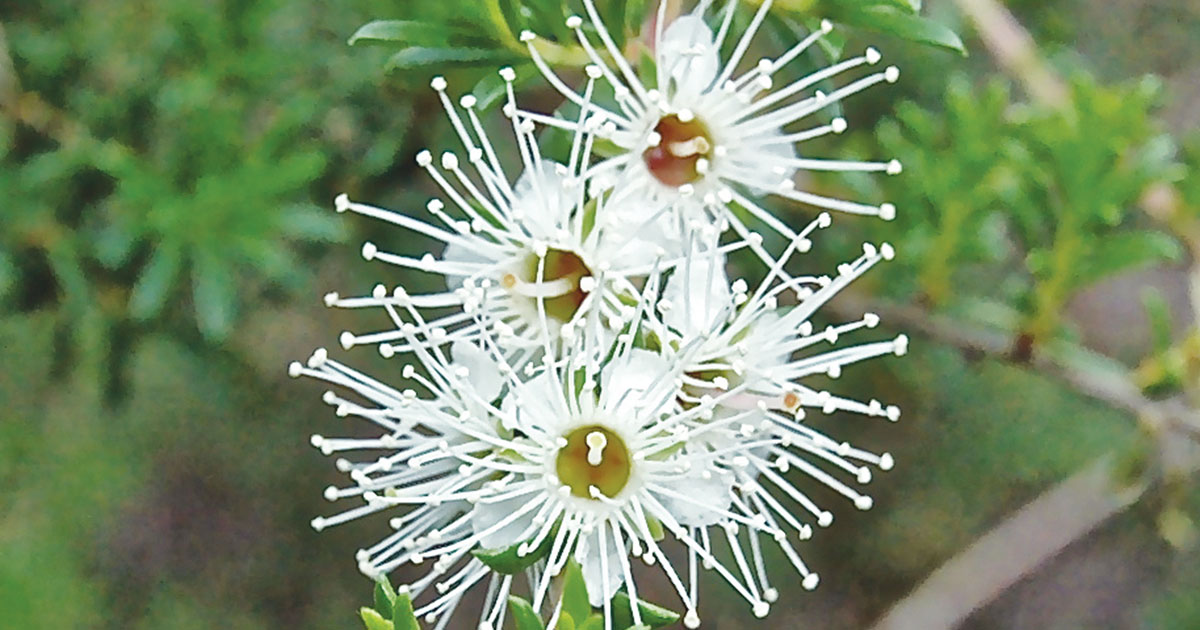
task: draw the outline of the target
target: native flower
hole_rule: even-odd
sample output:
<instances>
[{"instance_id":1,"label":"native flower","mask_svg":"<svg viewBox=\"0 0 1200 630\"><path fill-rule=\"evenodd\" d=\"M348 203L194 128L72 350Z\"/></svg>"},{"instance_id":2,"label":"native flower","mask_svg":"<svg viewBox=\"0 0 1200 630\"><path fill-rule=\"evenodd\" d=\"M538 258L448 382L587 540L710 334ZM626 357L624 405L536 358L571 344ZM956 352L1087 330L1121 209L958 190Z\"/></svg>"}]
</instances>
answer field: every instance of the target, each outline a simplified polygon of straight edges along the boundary
<instances>
[{"instance_id":1,"label":"native flower","mask_svg":"<svg viewBox=\"0 0 1200 630\"><path fill-rule=\"evenodd\" d=\"M446 244L440 257L430 253L414 256L385 252L369 241L362 248L363 257L442 277L445 290L421 295L404 294L345 298L333 292L325 297L327 305L345 308L375 308L386 305L411 305L421 308L452 308L457 309L430 321L431 342L473 338L485 332L500 337L505 354L520 364L567 335L594 309L605 322L618 318L638 290L632 280L666 264L670 243L641 225L609 221L620 215L609 195L588 195L581 173L587 169L593 135L581 125L573 137L572 150L565 164L542 157L532 121L517 119L511 86L507 107L524 171L511 182L484 128L473 96L463 96L457 109L446 93L446 81L438 77L432 82L467 154L465 165L453 151L441 154L439 170L430 151L421 151L416 160L444 192L445 199L432 199L425 208L437 221L433 222L351 201L345 194L336 198L336 209L377 218ZM411 349L403 333L395 328L366 334L342 333L341 342L345 348L366 344L378 345L386 357ZM474 311L485 310L487 318L475 318ZM512 70L500 72L511 83ZM639 212L653 207L639 204Z\"/></svg>"},{"instance_id":2,"label":"native flower","mask_svg":"<svg viewBox=\"0 0 1200 630\"><path fill-rule=\"evenodd\" d=\"M578 94L553 73L534 47L535 34L526 32L523 37L537 66L552 85L586 114L574 122L531 112L520 112L521 118L569 129L593 129L599 139L616 146L616 155L593 166L586 174L594 187L611 189L615 207L625 207L624 200L659 203L670 209L677 225L711 224L725 218L741 233L747 231L728 206L732 201L789 239L795 234L749 196L763 191L820 208L892 219L896 210L891 204L871 205L828 197L796 189L796 174L802 171L854 171L900 173L900 162L859 162L819 159L802 154L799 148L805 141L845 131L847 123L843 118L805 126L804 121L844 99L881 82L896 82L899 70L892 66L858 79L827 94L816 89L819 84L855 68L876 65L882 58L875 48L781 86L774 85L777 75L832 29L829 22L777 58L763 59L739 74L741 64L773 1L765 0L726 58L722 59L722 47L734 38L732 26L736 0L726 2L715 34L704 18L712 0L700 1L693 11L666 24L667 2L660 2L654 42L655 74L648 81L639 76L614 43L592 0L583 2L603 52L590 40L578 15L566 21L614 93L614 104L602 104L588 91Z\"/></svg>"},{"instance_id":3,"label":"native flower","mask_svg":"<svg viewBox=\"0 0 1200 630\"><path fill-rule=\"evenodd\" d=\"M409 306L407 323L393 305L385 306L412 347L421 369L409 363L400 371L429 395L399 391L329 358L321 349L305 365L294 363L289 373L330 382L370 402L366 405L328 391L323 398L342 416L359 416L383 430L379 438L312 438L312 444L328 454L350 451L386 452L365 461L338 460L338 468L349 473L354 485L325 491L330 500L357 498L364 504L331 517L314 519L318 530L390 508L411 508L391 522L397 532L357 554L362 572L375 576L407 563L433 562L430 573L405 588L418 600L432 588L437 593L416 612L442 628L466 591L486 578L491 584L480 627L499 627L513 578L489 561L509 548L533 577L530 584L535 610L547 601L552 578L573 558L582 568L592 605L602 610L610 628L613 598L622 587L633 604L631 614L641 623L631 557L640 557L664 570L686 609L685 624L696 628L696 563L715 569L764 615L768 605L753 584L747 585L713 556L704 528L718 521L781 537L780 529L731 510L733 474L712 462L718 454L682 449L695 435L745 421L746 412L714 421L713 408L742 393L738 387L683 410L677 405L678 381L686 364L635 346L644 312L634 313L614 342L593 315L560 360L545 354L539 363L516 371L490 337L480 337L481 345L459 340L450 345L448 356L440 346L415 342L429 325ZM691 566L684 579L659 544L663 528L688 549Z\"/></svg>"},{"instance_id":4,"label":"native flower","mask_svg":"<svg viewBox=\"0 0 1200 630\"><path fill-rule=\"evenodd\" d=\"M682 409L707 402L715 406L714 419L739 418L710 428L694 427L687 448L696 457L711 453L713 469L729 471L734 478L734 512L778 531L791 528L802 541L812 536L811 522L822 528L832 524L833 513L820 507L800 485L782 475L791 468L843 496L865 511L873 500L850 485L870 483L872 467L889 471L894 464L891 454L873 454L830 437L806 423L807 409L827 415L840 411L899 420L899 408L873 400L863 402L805 384L814 376L840 377L844 366L884 355L903 355L907 350L906 336L823 351L818 345L834 345L856 331L877 327L880 318L868 312L859 320L816 330L810 317L839 292L879 262L895 256L890 245L864 245L861 257L839 267L837 276L791 276L784 268L795 253L809 251L814 230L829 227L832 218L824 213L793 239L751 295L745 280L729 281L723 256L711 249L697 249L672 274L659 295L652 284L642 298L657 305L645 326L665 354L685 364L678 400ZM774 601L778 592L768 582L757 531L746 533L756 571L743 571L747 590L757 587L767 602ZM785 535L774 537L810 589L817 585L818 575L807 568ZM720 524L734 549L743 544L725 521ZM799 504L799 516L784 506L780 498ZM795 303L781 308L780 299Z\"/></svg>"}]
</instances>

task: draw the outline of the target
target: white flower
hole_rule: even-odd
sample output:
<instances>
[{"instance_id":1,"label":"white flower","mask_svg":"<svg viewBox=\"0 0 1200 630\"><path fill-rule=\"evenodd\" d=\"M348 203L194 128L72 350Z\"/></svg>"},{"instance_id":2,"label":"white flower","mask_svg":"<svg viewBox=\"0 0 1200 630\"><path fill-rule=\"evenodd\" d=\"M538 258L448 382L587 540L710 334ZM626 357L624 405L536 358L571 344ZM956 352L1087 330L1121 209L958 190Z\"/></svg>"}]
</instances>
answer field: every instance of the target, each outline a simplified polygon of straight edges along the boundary
<instances>
[{"instance_id":1,"label":"white flower","mask_svg":"<svg viewBox=\"0 0 1200 630\"><path fill-rule=\"evenodd\" d=\"M468 155L464 162L453 152L442 153L439 170L431 153L423 150L416 159L443 191L445 199L431 199L426 208L437 224L355 202L342 194L336 202L338 212L349 211L381 219L446 244L440 257L430 253L414 256L384 252L370 242L363 245L363 257L443 277L444 291L412 296L402 290L346 299L333 292L325 298L328 305L347 308L376 308L386 304L404 309L457 308L454 312L429 321L434 337L417 343L439 343L449 339L470 339L486 332L500 337L506 355L520 364L546 350L552 351L594 310L605 323L629 308L620 299L633 296L637 289L631 280L667 263L670 252L652 230L639 230L637 225L607 222L617 213L607 195L589 196L580 173L587 169L592 135L580 128L566 165L543 158L534 134L535 124L511 116L524 170L511 184L479 119L472 95L461 98L461 111L447 98L445 81L438 77L433 83ZM387 357L410 349L396 320L391 328L367 334L342 333L342 346L377 345ZM506 112L516 112L511 89ZM653 205L639 204L639 211L653 213ZM488 318L475 319L474 311L486 311ZM480 321L493 328L483 332ZM501 73L511 81L511 69Z\"/></svg>"},{"instance_id":2,"label":"white flower","mask_svg":"<svg viewBox=\"0 0 1200 630\"><path fill-rule=\"evenodd\" d=\"M410 508L389 522L395 532L356 554L361 572L373 578L404 564L429 564L430 570L424 577L404 587L418 603L417 614L442 629L467 589L486 579L493 598L484 618L501 618L513 577L499 575L470 555L481 537L491 534L487 529L473 531L464 520L479 499L498 496L497 488L512 479L499 452L506 444L480 411L500 392L485 380L470 379L467 370L435 348L417 353L424 375L409 364L402 375L433 393L433 398L420 398L413 389L397 390L330 358L324 350L317 350L305 365L294 362L288 371L292 377L306 376L325 381L355 394L362 401L345 398L329 390L323 400L335 407L338 417L357 416L372 424L380 434L373 438L329 438L314 434L311 443L327 455L362 452L360 461L339 457L336 468L349 474L352 484L343 488L332 486L325 490L327 500L358 499L362 504L332 516L313 519L312 526L318 531L388 509ZM455 355L471 352L455 347Z\"/></svg>"},{"instance_id":3,"label":"white flower","mask_svg":"<svg viewBox=\"0 0 1200 630\"><path fill-rule=\"evenodd\" d=\"M668 355L676 348L688 348L679 400L683 409L706 400L717 400L715 418L744 417L742 421L707 430L700 426L692 431L692 448L721 454L711 464L733 471L735 479L734 511L778 529L790 527L801 540L811 537L811 524L827 527L834 517L784 474L793 467L821 485L847 497L858 509L870 509L872 500L852 486L870 483L872 467L887 471L894 465L892 455L870 453L830 437L806 423L806 409L829 415L841 410L898 421L899 409L873 400L863 402L805 384L805 380L817 375L838 378L845 366L887 354L903 355L907 349L907 337L819 351L818 345L834 345L855 331L874 328L880 319L868 313L861 320L815 330L810 317L834 296L880 261L892 259L892 247L865 245L859 259L839 266L837 277L793 277L783 269L795 253L809 251L812 231L829 226L831 217L824 213L791 242L752 294L744 280L728 281L723 257L711 251L695 251L667 281L659 297L652 282L643 299L657 301L658 316L648 323ZM778 594L768 583L758 541L752 539L750 550L758 571L746 581L756 581L769 602ZM785 536L776 538L809 589L818 583ZM793 514L782 501L796 502L808 516ZM794 306L781 307L779 301L795 298Z\"/></svg>"},{"instance_id":4,"label":"white flower","mask_svg":"<svg viewBox=\"0 0 1200 630\"><path fill-rule=\"evenodd\" d=\"M706 431L743 420L747 414L713 422L713 409L740 393L737 388L683 410L678 407L678 388L684 364L633 345L645 313L637 312L614 343L596 322L583 328L561 360L548 357L524 370L514 370L490 337L480 337L481 346L456 340L447 355L442 347L411 344L420 368L406 364L401 374L427 392L427 396L391 388L316 351L307 365L292 364L290 374L320 379L349 390L371 403L364 405L327 391L324 398L342 416L359 416L383 430L378 439L313 437L312 444L328 454L347 451L386 452L384 456L359 462L338 460L339 469L350 473L354 486L326 490L328 499L359 498L364 504L312 523L317 530L390 508L409 507L409 511L391 521L397 532L359 553L360 568L370 576L390 571L403 564L433 562L429 574L406 587L419 603L417 614L442 627L468 589L486 579L492 583L480 627L501 627L504 600L512 587L512 577L497 574L471 552L517 547L517 557L545 553L531 568L533 604L540 609L547 601L551 581L572 557L581 565L592 604L611 618L611 599L623 587L633 602L638 602L631 558L640 557L664 571L684 604L688 627L696 626L696 563L714 568L760 611L765 604L763 595L714 558L704 528L718 521L726 527L740 525L775 537L779 529L732 511L734 474L711 462L713 454L688 447L695 426ZM676 569L653 533L659 525L687 547L691 566L686 573ZM400 329L412 341L429 325L419 320ZM421 597L431 589L437 592L427 602Z\"/></svg>"},{"instance_id":5,"label":"white flower","mask_svg":"<svg viewBox=\"0 0 1200 630\"><path fill-rule=\"evenodd\" d=\"M804 127L802 121L848 97L881 82L896 82L899 71L893 66L858 79L827 94L815 88L824 81L858 67L877 65L881 55L874 49L781 86L774 85L776 76L832 28L829 23L775 59L764 59L739 74L745 56L773 1L765 0L727 58L721 59L721 46L731 38L735 0L728 1L720 13L716 34L703 18L712 1L701 1L692 13L665 24L667 3L661 1L654 43L656 76L645 82L626 61L601 20L592 0L583 1L601 46L595 45L583 29L583 18L573 16L566 21L596 65L593 73L604 77L615 92L615 103L604 107L587 94L579 95L560 80L538 54L532 32L524 35L536 64L554 87L585 112L577 123L522 111L521 117L570 129L585 126L621 149L619 154L593 167L588 173L596 187L613 187L613 200L633 199L660 202L670 207L681 225L730 222L741 234L747 231L728 206L733 201L788 239L795 234L745 194L767 192L824 209L893 218L896 210L890 203L877 206L832 198L796 189L796 174L801 171L856 171L900 173L900 162L853 162L811 158L797 149L806 141L846 130L845 119Z\"/></svg>"}]
</instances>

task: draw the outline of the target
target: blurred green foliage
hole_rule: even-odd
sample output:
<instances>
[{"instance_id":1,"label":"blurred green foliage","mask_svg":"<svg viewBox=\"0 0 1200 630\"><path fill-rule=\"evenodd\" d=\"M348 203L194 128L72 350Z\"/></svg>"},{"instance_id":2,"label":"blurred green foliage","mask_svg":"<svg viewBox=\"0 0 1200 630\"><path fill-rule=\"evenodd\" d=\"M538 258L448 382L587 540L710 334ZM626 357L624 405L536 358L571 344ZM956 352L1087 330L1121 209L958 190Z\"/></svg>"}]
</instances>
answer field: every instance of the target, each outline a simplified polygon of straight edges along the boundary
<instances>
[{"instance_id":1,"label":"blurred green foliage","mask_svg":"<svg viewBox=\"0 0 1200 630\"><path fill-rule=\"evenodd\" d=\"M443 147L447 130L426 87L432 74L448 74L457 90L496 95L498 65L513 65L533 98L556 102L537 80L520 32L532 29L538 51L566 74L588 61L563 21L583 5L552 0L469 0L435 3L133 0L44 2L0 2L0 348L0 627L173 628L351 628L367 589L352 560L353 551L385 526L368 520L318 536L307 529L331 467L305 448L306 436L334 422L313 392L283 384L285 363L360 322L318 309L317 296L330 289L358 291L381 280L421 282L354 261L351 233L379 228L339 218L326 208L339 191L405 208L422 206L427 188L409 164L417 146ZM1070 47L1100 10L1069 0L1008 2L1069 77L1066 104L1036 103L995 70L977 41L957 39L965 24L949 2L923 8L915 0L775 0L759 57L771 55L826 16L840 25L812 66L874 42L905 69L900 86L870 90L845 105L852 123L888 116L877 126L813 149L828 156L897 157L906 174L886 180L821 177L812 186L897 204L898 220L887 224L840 218L808 262L829 270L862 240L891 241L901 256L854 287L869 297L925 307L1027 342L1028 351L1080 337L1072 301L1147 265L1171 270L1200 251L1200 136L1180 143L1160 119L1161 81L1128 78L1124 67L1096 66ZM830 627L862 627L933 568L1043 489L1102 454L1155 447L1125 418L1017 365L973 358L923 340L906 360L842 377L905 407L904 422L887 428L828 420L841 437L894 451L898 470L874 483L875 514L849 514L804 554L827 578L819 591L778 605L771 619L787 625L800 613L830 620ZM1195 628L1196 551L1187 531L1200 514L1195 484L1185 477L1156 492L1143 517L1166 543L1137 538L1144 557L1169 559L1170 570L1135 577L1154 586L1148 596L1124 593L1122 603L1146 628ZM1200 390L1200 339L1179 314L1180 295L1148 297L1153 342L1138 373L1140 384L1162 398ZM620 46L636 60L652 1L599 2ZM714 582L707 617L733 628L747 616ZM387 593L374 606L381 621L392 623L397 598ZM798 224L810 211L780 205L779 212ZM651 601L671 601L668 588L646 586ZM736 22L745 25L757 2L745 2ZM1199 46L1173 51L1179 60L1200 56Z\"/></svg>"}]
</instances>

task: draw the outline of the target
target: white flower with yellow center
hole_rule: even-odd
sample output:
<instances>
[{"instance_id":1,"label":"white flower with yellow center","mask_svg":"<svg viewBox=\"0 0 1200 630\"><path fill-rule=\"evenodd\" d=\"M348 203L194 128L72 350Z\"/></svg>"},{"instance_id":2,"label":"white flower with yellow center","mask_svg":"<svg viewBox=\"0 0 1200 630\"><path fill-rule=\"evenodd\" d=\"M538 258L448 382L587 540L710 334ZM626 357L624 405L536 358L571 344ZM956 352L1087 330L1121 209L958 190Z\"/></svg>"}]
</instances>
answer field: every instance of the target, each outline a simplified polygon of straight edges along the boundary
<instances>
[{"instance_id":1,"label":"white flower with yellow center","mask_svg":"<svg viewBox=\"0 0 1200 630\"><path fill-rule=\"evenodd\" d=\"M712 0L700 1L693 12L665 24L668 2L661 1L654 43L656 74L648 81L638 75L615 44L591 0L582 1L600 45L592 43L579 16L566 21L616 95L613 106L601 106L588 94L580 95L558 78L539 55L531 32L523 34L536 64L551 84L585 113L575 122L531 112L520 112L521 118L573 130L585 128L620 149L618 154L592 167L587 174L595 187L612 188L614 201L632 199L662 203L670 207L682 224L697 224L727 218L736 228L740 221L727 205L733 201L788 238L794 234L747 195L766 192L823 209L893 218L896 210L891 204L873 205L822 196L796 188L796 174L802 171L854 171L900 173L900 162L859 162L819 159L804 155L799 149L805 141L845 131L848 123L839 117L826 124L804 123L836 103L881 82L896 82L900 71L893 66L855 80L827 94L816 88L823 82L854 69L878 64L881 55L874 49L780 86L775 85L776 76L832 28L829 23L775 59L763 59L742 72L744 58L773 1L764 0L743 34L733 43L732 24L737 0L729 0L718 16L715 34L705 19ZM733 51L723 60L721 52L728 40Z\"/></svg>"},{"instance_id":2,"label":"white flower with yellow center","mask_svg":"<svg viewBox=\"0 0 1200 630\"><path fill-rule=\"evenodd\" d=\"M783 475L792 469L849 499L859 509L870 509L873 501L854 486L870 483L873 469L890 470L894 464L891 454L874 454L835 439L811 425L807 413L815 410L826 416L841 411L899 420L900 409L874 399L864 402L807 384L815 376L838 378L846 366L880 356L905 354L908 340L902 335L890 340L845 346L844 339L854 332L877 327L880 318L868 313L857 321L815 329L811 318L818 309L877 263L893 258L892 246L864 245L862 256L839 267L837 276L791 276L784 268L795 253L810 250L812 233L831 224L825 213L794 238L752 294L744 280L729 282L722 255L698 250L676 269L658 296L652 282L642 299L656 301L656 316L646 324L669 356L677 348L688 348L679 398L681 409L716 399L715 418L741 417L745 420L702 433L689 447L699 452L721 452L715 463L734 471L736 495L731 511L779 530L791 530L801 541L812 536L812 523L824 528L832 523L833 513L821 507L798 482ZM766 600L773 602L778 593L768 582L757 532L746 532L746 543L756 564L755 577ZM775 537L808 589L815 588L819 578L804 563L786 536ZM785 501L797 503L808 516L800 517L784 506ZM830 351L818 348L841 342L843 346Z\"/></svg>"},{"instance_id":3,"label":"white flower with yellow center","mask_svg":"<svg viewBox=\"0 0 1200 630\"><path fill-rule=\"evenodd\" d=\"M560 611L549 599L551 581L573 557L581 566L592 605L602 610L611 628L613 596L623 588L638 623L641 615L631 557L660 566L684 603L686 625L696 627L696 564L713 567L764 615L766 603L747 575L727 568L715 558L703 529L716 522L781 536L779 529L732 511L734 474L712 452L694 453L683 446L701 434L744 422L751 413L713 420L713 409L740 392L737 387L683 410L676 404L683 364L634 346L645 312L632 313L614 342L593 314L560 360L545 354L535 367L515 370L489 336L479 337L480 345L460 340L444 347L414 342L430 332L414 308L407 313L416 323L403 323L395 306L384 304L419 363L405 366L400 373L425 393L397 390L316 352L307 364L293 363L290 374L317 378L351 391L367 404L328 391L324 398L342 416L359 416L382 430L379 438L312 438L312 444L327 454L362 451L370 455L362 461L338 459L338 468L350 474L353 486L325 490L329 500L358 499L363 505L312 522L318 530L387 509L409 509L391 521L397 532L357 554L361 570L372 577L406 564L432 563L429 574L405 587L418 603L417 614L442 629L466 592L479 582L491 582L479 627L499 628L513 580L486 560L508 549L518 559L527 557L533 604L556 618ZM690 570L681 576L659 543L663 529L677 537L689 551Z\"/></svg>"},{"instance_id":4,"label":"white flower with yellow center","mask_svg":"<svg viewBox=\"0 0 1200 630\"><path fill-rule=\"evenodd\" d=\"M627 307L620 298L635 295L636 287L631 280L659 266L669 253L652 233L634 231L630 225L605 223L615 212L607 195L589 196L580 174L587 169L592 134L579 130L566 165L542 157L532 123L511 118L521 158L522 174L511 184L482 125L472 96L463 97L458 108L447 97L445 80L438 78L433 83L467 153L465 162L452 152L442 154L439 169L430 151L419 153L417 161L441 188L445 199L432 199L425 208L435 221L428 222L403 214L354 202L343 194L336 201L338 212L348 211L380 219L446 244L440 256L430 253L415 256L386 252L369 242L362 247L363 257L442 277L447 289L417 296L401 291L347 298L333 292L325 297L327 305L344 308L413 307L420 309L455 309L430 321L431 339L419 339L417 343L441 343L448 340L473 338L485 332L500 338L506 354L521 363L549 347L557 347L560 335L567 335L594 309L604 322L618 318ZM340 341L345 348L366 344L377 345L387 357L411 349L398 327L365 334L343 333ZM516 112L511 89L506 111ZM489 317L476 319L475 312L483 310Z\"/></svg>"}]
</instances>

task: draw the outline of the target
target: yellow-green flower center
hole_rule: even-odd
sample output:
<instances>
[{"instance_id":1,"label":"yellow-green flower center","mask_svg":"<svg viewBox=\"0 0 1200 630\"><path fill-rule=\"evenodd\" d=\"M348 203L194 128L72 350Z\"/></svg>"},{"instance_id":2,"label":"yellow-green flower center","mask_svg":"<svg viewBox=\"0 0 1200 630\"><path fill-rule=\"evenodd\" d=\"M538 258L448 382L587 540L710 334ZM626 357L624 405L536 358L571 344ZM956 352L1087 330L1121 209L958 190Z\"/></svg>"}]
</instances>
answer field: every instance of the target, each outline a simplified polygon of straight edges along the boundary
<instances>
[{"instance_id":1,"label":"yellow-green flower center","mask_svg":"<svg viewBox=\"0 0 1200 630\"><path fill-rule=\"evenodd\" d=\"M699 166L700 160L712 161L713 142L705 125L695 118L685 121L673 113L661 119L654 130L661 137L658 145L648 149L643 153L643 158L651 174L665 185L677 187L698 181L703 175Z\"/></svg>"},{"instance_id":2,"label":"yellow-green flower center","mask_svg":"<svg viewBox=\"0 0 1200 630\"><path fill-rule=\"evenodd\" d=\"M556 461L556 473L561 483L569 487L575 497L594 499L590 488L594 487L603 495L610 498L616 497L627 485L632 471L632 460L630 452L621 437L609 429L599 425L576 428L564 436L568 443L559 450Z\"/></svg>"},{"instance_id":3,"label":"yellow-green flower center","mask_svg":"<svg viewBox=\"0 0 1200 630\"><path fill-rule=\"evenodd\" d=\"M550 249L545 253L543 273L539 284L538 268L542 261L534 254L530 254L525 260L519 273L508 273L502 279L502 285L507 289L516 291L533 299L544 299L546 316L564 323L570 321L583 303L587 294L582 287L582 279L592 276L592 272L577 254L566 250Z\"/></svg>"}]
</instances>

